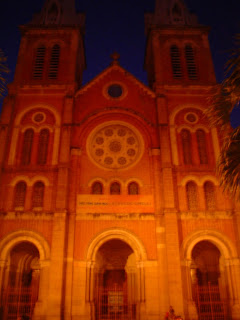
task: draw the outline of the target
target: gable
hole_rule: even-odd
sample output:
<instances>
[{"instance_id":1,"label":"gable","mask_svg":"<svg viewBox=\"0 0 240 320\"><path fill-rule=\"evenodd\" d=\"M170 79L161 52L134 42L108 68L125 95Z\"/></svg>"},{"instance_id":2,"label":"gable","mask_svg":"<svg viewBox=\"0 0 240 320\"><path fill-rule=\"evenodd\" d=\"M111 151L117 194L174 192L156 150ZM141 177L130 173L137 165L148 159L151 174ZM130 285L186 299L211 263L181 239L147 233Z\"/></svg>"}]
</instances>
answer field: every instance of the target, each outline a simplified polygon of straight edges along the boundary
<instances>
[{"instance_id":1,"label":"gable","mask_svg":"<svg viewBox=\"0 0 240 320\"><path fill-rule=\"evenodd\" d=\"M85 117L90 114L118 109L120 111L134 113L145 120L148 123L153 123L156 117L155 112L155 93L128 72L119 66L114 65L109 67L96 77L90 82L79 90L76 94L76 111L75 120L81 121Z\"/></svg>"}]
</instances>

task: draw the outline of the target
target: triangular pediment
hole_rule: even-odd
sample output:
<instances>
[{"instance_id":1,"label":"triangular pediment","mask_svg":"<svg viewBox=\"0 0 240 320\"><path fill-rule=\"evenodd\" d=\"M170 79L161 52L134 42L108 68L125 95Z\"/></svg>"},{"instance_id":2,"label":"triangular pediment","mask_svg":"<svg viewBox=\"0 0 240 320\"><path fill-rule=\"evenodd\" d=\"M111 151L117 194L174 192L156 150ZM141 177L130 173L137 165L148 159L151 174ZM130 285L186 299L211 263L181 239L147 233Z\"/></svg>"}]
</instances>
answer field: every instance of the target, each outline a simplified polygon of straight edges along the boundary
<instances>
[{"instance_id":1,"label":"triangular pediment","mask_svg":"<svg viewBox=\"0 0 240 320\"><path fill-rule=\"evenodd\" d=\"M153 99L155 96L155 94L150 88L140 81L138 79L125 69L123 68L119 65L112 65L110 66L104 70L89 82L85 85L76 93L76 97L85 93L88 91L100 82L106 80L106 84L108 82L115 83L113 82L119 83L117 82L130 83L136 86L137 89L140 90L139 89L147 95L151 96Z\"/></svg>"}]
</instances>

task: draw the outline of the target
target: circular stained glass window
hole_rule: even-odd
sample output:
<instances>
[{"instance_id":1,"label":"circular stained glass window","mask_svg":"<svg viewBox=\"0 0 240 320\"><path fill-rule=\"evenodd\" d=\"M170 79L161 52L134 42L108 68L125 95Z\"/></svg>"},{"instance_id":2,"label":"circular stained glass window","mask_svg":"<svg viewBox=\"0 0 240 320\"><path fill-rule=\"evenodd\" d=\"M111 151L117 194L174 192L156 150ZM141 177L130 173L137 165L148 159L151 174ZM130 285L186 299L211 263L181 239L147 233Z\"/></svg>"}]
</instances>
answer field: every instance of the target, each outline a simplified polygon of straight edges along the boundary
<instances>
[{"instance_id":1,"label":"circular stained glass window","mask_svg":"<svg viewBox=\"0 0 240 320\"><path fill-rule=\"evenodd\" d=\"M118 84L113 84L108 87L108 91L107 91L110 97L114 98L118 98L122 96L123 92L123 91L122 87Z\"/></svg>"},{"instance_id":2,"label":"circular stained glass window","mask_svg":"<svg viewBox=\"0 0 240 320\"><path fill-rule=\"evenodd\" d=\"M45 115L44 114L39 112L40 113L35 113L33 116L33 121L37 123L40 123L44 121L45 117Z\"/></svg>"},{"instance_id":3,"label":"circular stained glass window","mask_svg":"<svg viewBox=\"0 0 240 320\"><path fill-rule=\"evenodd\" d=\"M186 121L193 124L197 122L198 118L196 114L194 113L188 113L185 118Z\"/></svg>"},{"instance_id":4,"label":"circular stained glass window","mask_svg":"<svg viewBox=\"0 0 240 320\"><path fill-rule=\"evenodd\" d=\"M139 133L131 128L119 123L114 124L106 124L106 126L101 126L101 128L94 130L90 135L87 146L90 157L94 162L103 167L111 169L116 169L125 168L136 163L136 161L140 159L142 153L143 147L143 141Z\"/></svg>"}]
</instances>

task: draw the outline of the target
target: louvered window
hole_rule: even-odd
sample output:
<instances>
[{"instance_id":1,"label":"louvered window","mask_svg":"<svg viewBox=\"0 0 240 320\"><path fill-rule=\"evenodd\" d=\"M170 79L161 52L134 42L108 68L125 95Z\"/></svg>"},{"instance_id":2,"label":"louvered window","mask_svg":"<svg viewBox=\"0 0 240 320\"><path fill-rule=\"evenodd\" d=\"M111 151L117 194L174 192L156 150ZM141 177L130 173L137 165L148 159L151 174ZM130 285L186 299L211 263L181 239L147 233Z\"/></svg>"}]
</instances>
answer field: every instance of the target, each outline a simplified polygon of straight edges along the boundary
<instances>
[{"instance_id":1,"label":"louvered window","mask_svg":"<svg viewBox=\"0 0 240 320\"><path fill-rule=\"evenodd\" d=\"M135 182L131 182L130 184L129 182L128 189L128 194L131 195L135 195L139 194L139 187L137 183Z\"/></svg>"},{"instance_id":2,"label":"louvered window","mask_svg":"<svg viewBox=\"0 0 240 320\"><path fill-rule=\"evenodd\" d=\"M121 188L119 183L117 182L113 182L110 187L110 194L113 195L119 195L121 191Z\"/></svg>"},{"instance_id":3,"label":"louvered window","mask_svg":"<svg viewBox=\"0 0 240 320\"><path fill-rule=\"evenodd\" d=\"M14 207L24 207L25 203L26 191L27 187L25 182L23 181L21 181L17 183L15 187L15 194L14 203Z\"/></svg>"},{"instance_id":4,"label":"louvered window","mask_svg":"<svg viewBox=\"0 0 240 320\"><path fill-rule=\"evenodd\" d=\"M49 130L45 129L44 129L40 131L39 140L38 148L37 163L41 165L46 164L47 160L48 151L49 137Z\"/></svg>"},{"instance_id":5,"label":"louvered window","mask_svg":"<svg viewBox=\"0 0 240 320\"><path fill-rule=\"evenodd\" d=\"M204 191L205 199L206 209L209 210L214 210L216 206L215 201L215 188L213 184L213 183L209 181L204 184Z\"/></svg>"},{"instance_id":6,"label":"louvered window","mask_svg":"<svg viewBox=\"0 0 240 320\"><path fill-rule=\"evenodd\" d=\"M27 129L24 134L23 141L23 143L21 155L21 163L22 165L26 165L30 164L31 158L32 145L33 143L34 131L31 129Z\"/></svg>"},{"instance_id":7,"label":"louvered window","mask_svg":"<svg viewBox=\"0 0 240 320\"><path fill-rule=\"evenodd\" d=\"M48 78L51 79L57 79L58 77L59 66L60 50L60 46L58 45L54 45L51 52L51 56L50 60L49 71Z\"/></svg>"},{"instance_id":8,"label":"louvered window","mask_svg":"<svg viewBox=\"0 0 240 320\"><path fill-rule=\"evenodd\" d=\"M191 133L189 132L190 131L185 129L181 131L181 135L182 143L183 154L184 164L192 164L192 150Z\"/></svg>"},{"instance_id":9,"label":"louvered window","mask_svg":"<svg viewBox=\"0 0 240 320\"><path fill-rule=\"evenodd\" d=\"M44 184L41 182L39 181L34 184L33 189L32 204L33 208L38 207L43 207L44 191Z\"/></svg>"},{"instance_id":10,"label":"louvered window","mask_svg":"<svg viewBox=\"0 0 240 320\"><path fill-rule=\"evenodd\" d=\"M185 48L185 55L187 68L188 78L191 80L196 80L198 77L197 73L197 69L196 64L194 51L191 45L186 45Z\"/></svg>"},{"instance_id":11,"label":"louvered window","mask_svg":"<svg viewBox=\"0 0 240 320\"><path fill-rule=\"evenodd\" d=\"M186 188L187 200L188 210L196 210L198 208L197 197L197 184L192 181L191 181L186 184Z\"/></svg>"},{"instance_id":12,"label":"louvered window","mask_svg":"<svg viewBox=\"0 0 240 320\"><path fill-rule=\"evenodd\" d=\"M172 68L173 77L174 79L178 79L182 78L182 71L180 55L179 49L176 45L172 45L170 49L171 60Z\"/></svg>"},{"instance_id":13,"label":"louvered window","mask_svg":"<svg viewBox=\"0 0 240 320\"><path fill-rule=\"evenodd\" d=\"M95 182L94 184L93 182L92 189L92 194L102 194L103 192L103 188L101 183L99 182Z\"/></svg>"},{"instance_id":14,"label":"louvered window","mask_svg":"<svg viewBox=\"0 0 240 320\"><path fill-rule=\"evenodd\" d=\"M43 74L45 61L46 50L45 46L42 46L37 48L36 53L35 62L33 72L33 79L39 80L43 78Z\"/></svg>"},{"instance_id":15,"label":"louvered window","mask_svg":"<svg viewBox=\"0 0 240 320\"><path fill-rule=\"evenodd\" d=\"M200 164L207 164L208 162L207 152L206 141L206 136L204 131L202 130L197 130L196 134L198 147L199 158L200 160Z\"/></svg>"}]
</instances>

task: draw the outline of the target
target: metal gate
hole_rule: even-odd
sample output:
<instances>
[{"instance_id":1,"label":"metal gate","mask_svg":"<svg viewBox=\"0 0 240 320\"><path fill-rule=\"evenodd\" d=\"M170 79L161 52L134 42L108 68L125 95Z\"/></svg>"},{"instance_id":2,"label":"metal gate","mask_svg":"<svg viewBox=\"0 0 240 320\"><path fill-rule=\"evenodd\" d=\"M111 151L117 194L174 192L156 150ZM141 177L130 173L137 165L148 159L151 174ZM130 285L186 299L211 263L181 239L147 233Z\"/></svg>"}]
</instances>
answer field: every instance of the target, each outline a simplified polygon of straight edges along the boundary
<instances>
[{"instance_id":1,"label":"metal gate","mask_svg":"<svg viewBox=\"0 0 240 320\"><path fill-rule=\"evenodd\" d=\"M30 319L31 319L36 301L37 301L37 298L38 288L33 289L35 288L30 287L30 288L23 287L17 288L11 287L9 286L4 293L4 297L5 303L3 307L4 311L4 319L9 320L15 320L20 318L25 320Z\"/></svg>"},{"instance_id":2,"label":"metal gate","mask_svg":"<svg viewBox=\"0 0 240 320\"><path fill-rule=\"evenodd\" d=\"M97 320L136 320L136 305L130 298L127 293L127 289L126 289L116 284L111 287L99 287L97 291L95 307L96 317Z\"/></svg>"},{"instance_id":3,"label":"metal gate","mask_svg":"<svg viewBox=\"0 0 240 320\"><path fill-rule=\"evenodd\" d=\"M224 303L221 299L219 288L219 286L214 286L210 284L209 284L205 286L198 286L198 285L193 288L193 297L196 303L197 308L199 317L199 320L227 320L227 312L226 303Z\"/></svg>"}]
</instances>

